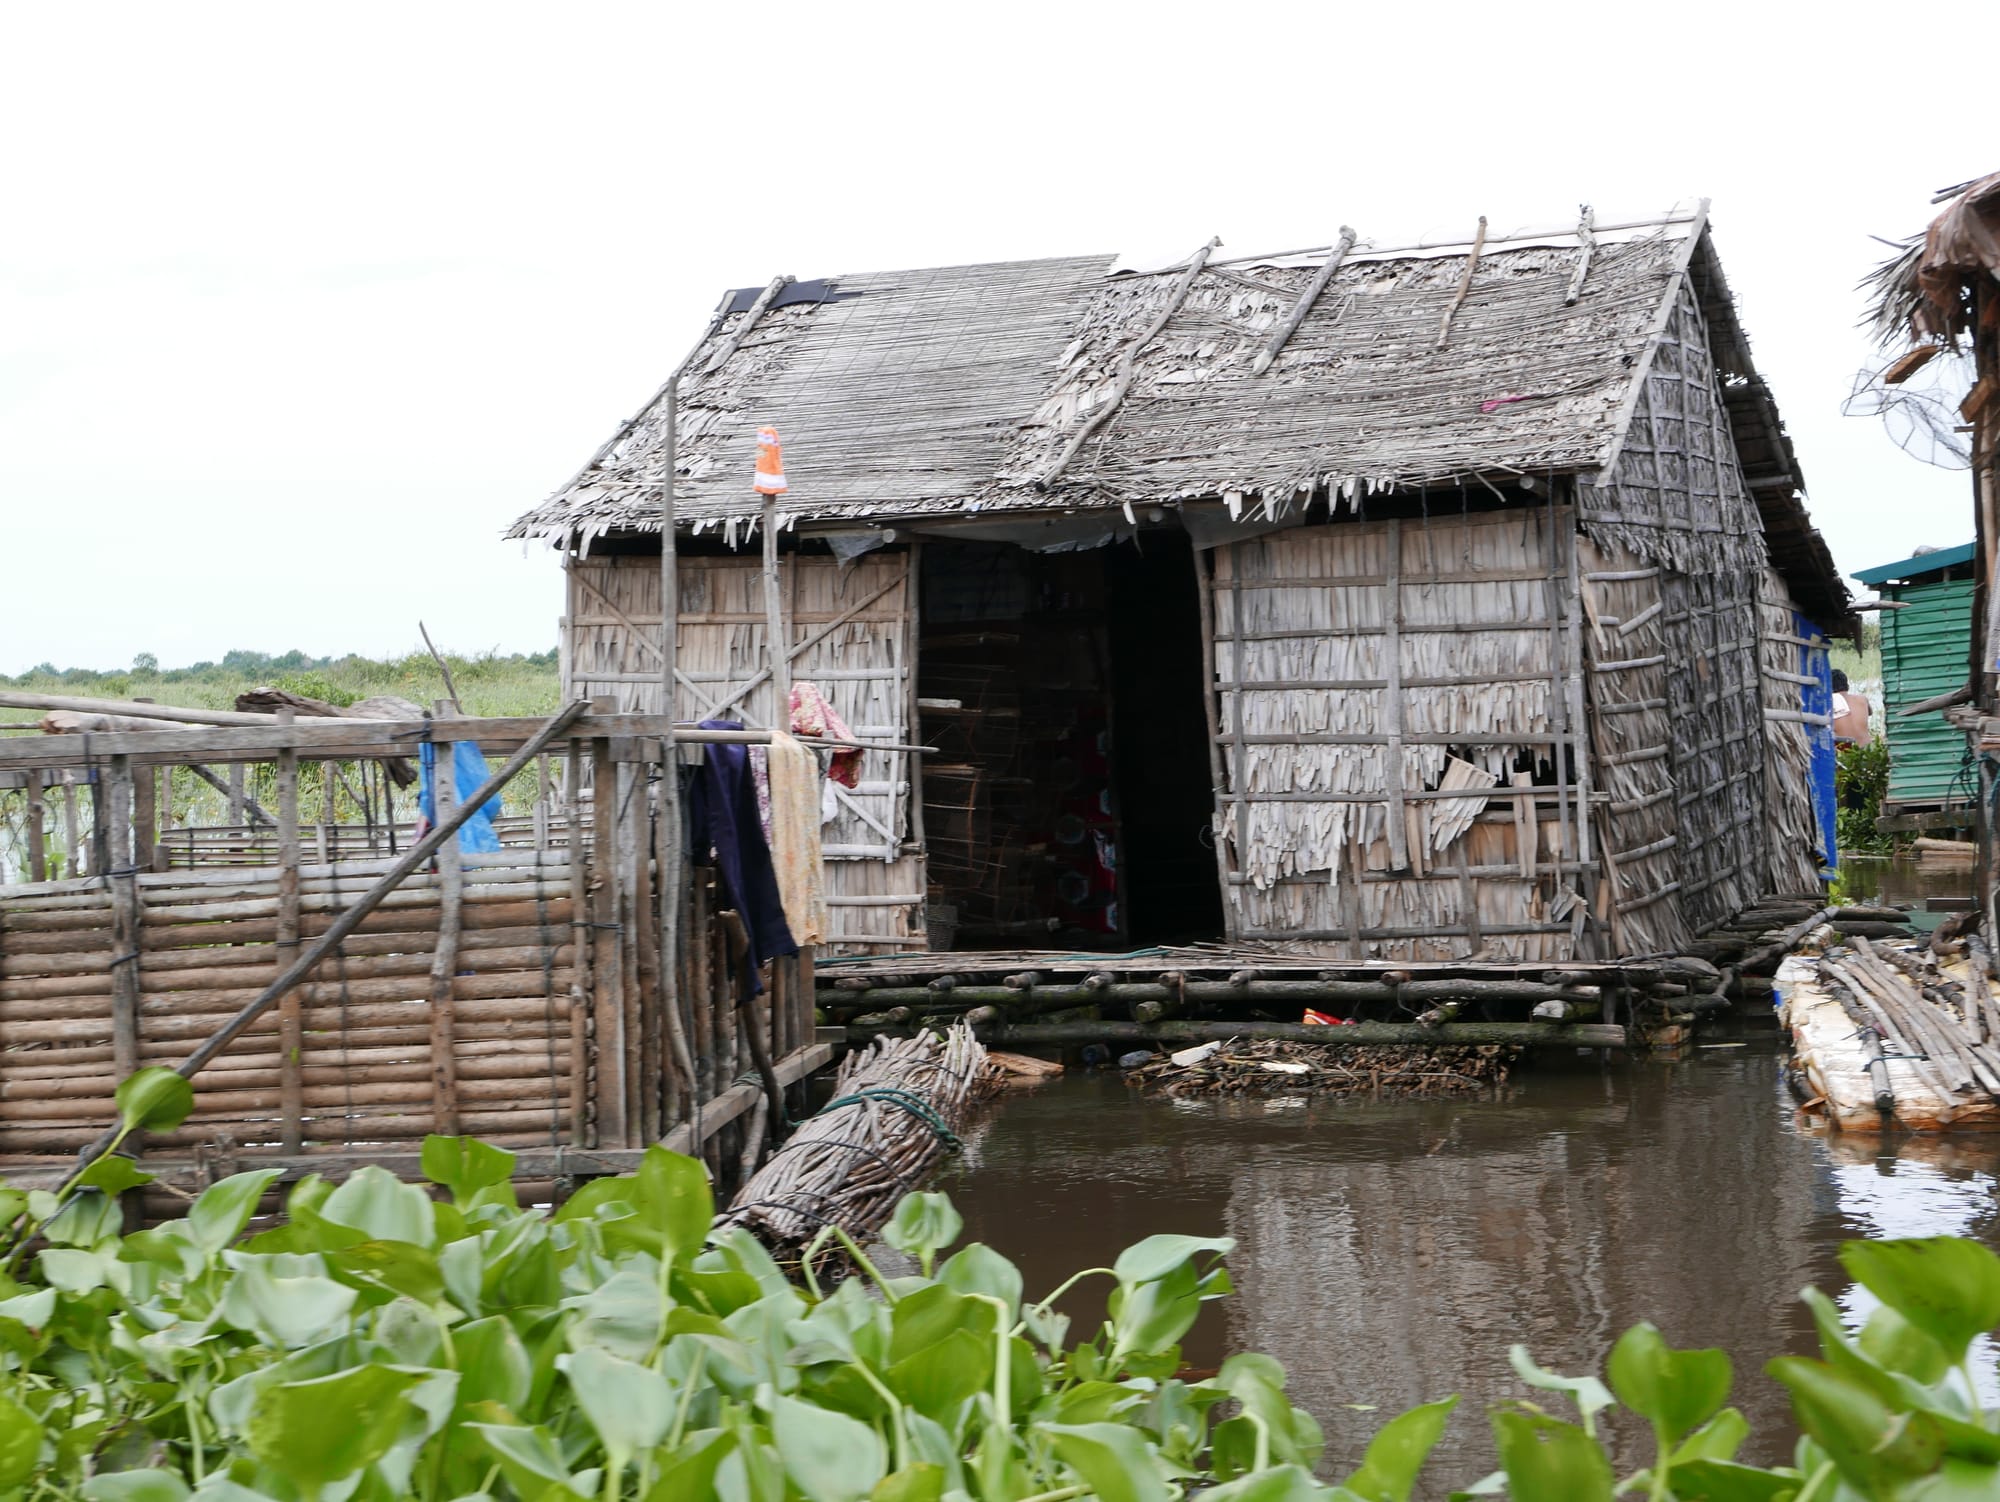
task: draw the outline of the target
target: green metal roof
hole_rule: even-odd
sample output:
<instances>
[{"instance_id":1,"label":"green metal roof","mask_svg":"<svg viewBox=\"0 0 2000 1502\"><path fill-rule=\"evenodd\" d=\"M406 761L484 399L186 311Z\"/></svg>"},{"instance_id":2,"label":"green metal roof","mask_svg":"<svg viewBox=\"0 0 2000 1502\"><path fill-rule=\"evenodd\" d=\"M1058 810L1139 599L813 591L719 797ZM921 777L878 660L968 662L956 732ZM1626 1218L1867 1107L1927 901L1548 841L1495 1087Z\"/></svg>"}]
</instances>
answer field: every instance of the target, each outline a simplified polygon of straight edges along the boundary
<instances>
[{"instance_id":1,"label":"green metal roof","mask_svg":"<svg viewBox=\"0 0 2000 1502\"><path fill-rule=\"evenodd\" d=\"M1961 546L1917 555L1893 563L1855 572L1850 577L1865 584L1878 584L1893 580L1907 579L1972 561L1976 545L1970 542Z\"/></svg>"},{"instance_id":2,"label":"green metal roof","mask_svg":"<svg viewBox=\"0 0 2000 1502\"><path fill-rule=\"evenodd\" d=\"M1923 804L1966 801L1972 794L1960 776L1967 746L1965 734L1935 712L1902 718L1899 710L1961 686L1968 681L1973 580L1966 579L1903 585L1894 591L1908 608L1884 612L1882 623L1882 675L1891 772L1884 803ZM1920 561L1927 562L1943 555L1933 553Z\"/></svg>"}]
</instances>

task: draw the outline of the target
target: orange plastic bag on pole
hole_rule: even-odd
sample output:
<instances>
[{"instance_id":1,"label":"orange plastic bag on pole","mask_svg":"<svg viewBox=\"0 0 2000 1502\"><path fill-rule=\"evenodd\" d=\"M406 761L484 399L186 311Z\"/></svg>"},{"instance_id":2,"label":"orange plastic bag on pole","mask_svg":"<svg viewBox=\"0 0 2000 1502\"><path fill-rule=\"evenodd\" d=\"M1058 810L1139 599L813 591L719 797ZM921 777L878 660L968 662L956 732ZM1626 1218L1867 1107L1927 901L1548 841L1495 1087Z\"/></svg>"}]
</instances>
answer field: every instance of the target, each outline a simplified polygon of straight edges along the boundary
<instances>
[{"instance_id":1,"label":"orange plastic bag on pole","mask_svg":"<svg viewBox=\"0 0 2000 1502\"><path fill-rule=\"evenodd\" d=\"M780 444L775 428L765 425L758 429L757 438L758 448L753 486L758 494L773 496L786 492L787 485L783 470Z\"/></svg>"}]
</instances>

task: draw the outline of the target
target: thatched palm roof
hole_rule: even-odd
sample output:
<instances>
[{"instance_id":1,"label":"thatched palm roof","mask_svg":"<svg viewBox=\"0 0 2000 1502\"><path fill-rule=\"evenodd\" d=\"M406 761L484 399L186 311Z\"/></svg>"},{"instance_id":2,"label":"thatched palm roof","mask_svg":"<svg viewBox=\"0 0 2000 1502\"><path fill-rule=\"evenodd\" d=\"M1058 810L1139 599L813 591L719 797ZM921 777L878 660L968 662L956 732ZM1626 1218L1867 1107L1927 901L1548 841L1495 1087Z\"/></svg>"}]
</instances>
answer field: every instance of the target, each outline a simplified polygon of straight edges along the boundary
<instances>
[{"instance_id":1,"label":"thatched palm roof","mask_svg":"<svg viewBox=\"0 0 2000 1502\"><path fill-rule=\"evenodd\" d=\"M779 429L790 487L779 508L783 523L834 525L1009 511L1141 506L1224 496L1280 516L1314 499L1530 474L1604 476L1615 464L1636 391L1683 278L1693 273L1717 341L1731 412L1767 519L1792 533L1798 572L1821 576L1846 608L1837 574L1797 500L1798 470L1766 390L1755 379L1707 238L1705 209L1592 229L1517 233L1484 242L1350 249L1264 374L1257 360L1325 266L1329 249L1209 262L1190 282L1187 264L1130 273L1109 255L845 276L787 287L777 298L733 293L691 361L680 391L676 507L681 526L738 533L760 510L750 484L758 426ZM587 544L598 535L658 530L666 409L656 398L567 485L515 523L508 535Z\"/></svg>"}]
</instances>

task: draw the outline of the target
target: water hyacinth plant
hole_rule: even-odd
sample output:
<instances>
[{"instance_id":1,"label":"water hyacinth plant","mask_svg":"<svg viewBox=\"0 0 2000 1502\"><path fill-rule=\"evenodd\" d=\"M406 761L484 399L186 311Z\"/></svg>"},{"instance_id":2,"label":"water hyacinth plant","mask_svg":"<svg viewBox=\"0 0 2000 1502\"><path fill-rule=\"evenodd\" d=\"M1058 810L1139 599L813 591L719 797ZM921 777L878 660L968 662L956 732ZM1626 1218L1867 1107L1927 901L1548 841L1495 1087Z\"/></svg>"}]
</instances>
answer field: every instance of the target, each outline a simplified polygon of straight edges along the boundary
<instances>
[{"instance_id":1,"label":"water hyacinth plant","mask_svg":"<svg viewBox=\"0 0 2000 1502\"><path fill-rule=\"evenodd\" d=\"M274 1172L239 1173L203 1191L182 1219L125 1235L115 1195L148 1177L127 1159L102 1159L54 1194L0 1190L0 1499L106 1502L587 1502L792 1502L1070 1502L1161 1502L1198 1494L1217 1502L1405 1502L1454 1409L1446 1398L1387 1423L1338 1485L1321 1479L1321 1430L1286 1398L1284 1372L1268 1357L1238 1354L1206 1381L1181 1377L1179 1344L1207 1302L1226 1293L1228 1240L1156 1235L1035 1300L1008 1259L980 1243L951 1250L962 1224L944 1195L910 1195L882 1237L920 1270L891 1276L850 1245L858 1275L832 1288L795 1284L747 1232L717 1228L702 1165L655 1147L632 1175L592 1181L554 1212L515 1204L511 1154L471 1139L429 1137L421 1162L438 1195L366 1167L338 1185L310 1176L291 1187L280 1222L245 1236ZM1453 1497L1728 1499L1961 1498L2000 1492L2000 1431L1972 1395L1967 1351L2000 1317L2000 1259L1968 1241L1850 1243L1847 1267L1883 1302L1857 1336L1810 1290L1825 1359L1773 1361L1804 1430L1793 1466L1765 1470L1734 1462L1747 1425L1726 1403L1733 1371L1721 1351L1676 1351L1649 1325L1636 1326L1611 1351L1605 1381L1555 1376L1515 1352L1522 1380L1575 1408L1574 1420L1531 1402L1500 1406L1490 1416L1500 1470ZM172 1126L188 1109L182 1088L144 1070L120 1094L124 1131ZM1654 1463L1620 1481L1600 1441L1607 1415L1652 1431ZM1104 1319L1076 1341L1055 1300L1094 1281L1106 1287Z\"/></svg>"}]
</instances>

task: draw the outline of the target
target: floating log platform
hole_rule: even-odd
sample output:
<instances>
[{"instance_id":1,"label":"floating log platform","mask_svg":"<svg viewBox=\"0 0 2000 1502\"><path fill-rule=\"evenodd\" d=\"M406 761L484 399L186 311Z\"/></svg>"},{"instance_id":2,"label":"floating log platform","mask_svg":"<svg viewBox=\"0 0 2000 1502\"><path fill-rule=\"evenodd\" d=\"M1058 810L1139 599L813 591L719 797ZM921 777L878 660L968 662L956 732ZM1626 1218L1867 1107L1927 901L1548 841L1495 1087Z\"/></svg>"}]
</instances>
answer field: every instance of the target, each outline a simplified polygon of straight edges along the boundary
<instances>
[{"instance_id":1,"label":"floating log platform","mask_svg":"<svg viewBox=\"0 0 2000 1502\"><path fill-rule=\"evenodd\" d=\"M1786 958L1776 976L1781 1022L1789 1034L1797 1066L1795 1085L1809 1110L1843 1132L1873 1134L1894 1130L1928 1132L2000 1129L2000 1015L1987 976L1987 961L1974 940L1963 955L1910 944L1874 944L1864 936L1849 943L1835 942Z\"/></svg>"}]
</instances>

